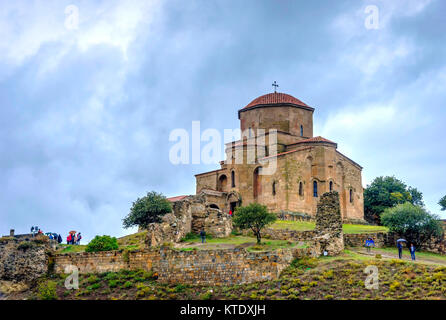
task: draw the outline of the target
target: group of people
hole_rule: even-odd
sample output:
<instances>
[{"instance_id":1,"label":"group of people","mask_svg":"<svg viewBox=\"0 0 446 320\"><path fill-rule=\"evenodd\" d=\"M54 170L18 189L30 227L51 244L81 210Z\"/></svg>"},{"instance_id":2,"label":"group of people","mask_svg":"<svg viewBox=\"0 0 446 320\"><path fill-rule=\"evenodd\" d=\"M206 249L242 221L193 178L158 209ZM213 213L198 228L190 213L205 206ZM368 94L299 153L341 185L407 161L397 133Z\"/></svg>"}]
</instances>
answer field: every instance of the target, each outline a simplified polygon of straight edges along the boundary
<instances>
[{"instance_id":1,"label":"group of people","mask_svg":"<svg viewBox=\"0 0 446 320\"><path fill-rule=\"evenodd\" d=\"M39 230L41 229L37 226L33 226L32 225L31 230L32 237L34 237L38 234L43 234L42 230Z\"/></svg>"},{"instance_id":2,"label":"group of people","mask_svg":"<svg viewBox=\"0 0 446 320\"><path fill-rule=\"evenodd\" d=\"M413 243L411 243L409 247L409 249L411 256L412 260L415 261L415 251L416 251L415 247ZM403 248L402 241L398 241L397 244L398 252L400 260L401 258L402 260L402 252Z\"/></svg>"},{"instance_id":3,"label":"group of people","mask_svg":"<svg viewBox=\"0 0 446 320\"><path fill-rule=\"evenodd\" d=\"M80 231L76 236L76 233L69 233L69 235L67 237L67 245L79 245L82 238Z\"/></svg>"},{"instance_id":4,"label":"group of people","mask_svg":"<svg viewBox=\"0 0 446 320\"><path fill-rule=\"evenodd\" d=\"M373 239L369 237L365 240L365 242L364 246L366 247L367 252L369 252L371 251L371 247L375 247L375 243ZM399 259L402 259L403 245L402 243L406 241L402 239L397 241L397 244ZM409 247L409 250L411 255L411 259L414 261L416 260L415 253L416 250L414 245L412 242Z\"/></svg>"},{"instance_id":5,"label":"group of people","mask_svg":"<svg viewBox=\"0 0 446 320\"><path fill-rule=\"evenodd\" d=\"M60 234L49 232L45 233L45 234L50 240L54 240L58 242L59 244L62 243L62 238ZM44 234L42 230L37 226L32 226L31 229L31 233L32 237L34 237L38 235L42 235Z\"/></svg>"}]
</instances>

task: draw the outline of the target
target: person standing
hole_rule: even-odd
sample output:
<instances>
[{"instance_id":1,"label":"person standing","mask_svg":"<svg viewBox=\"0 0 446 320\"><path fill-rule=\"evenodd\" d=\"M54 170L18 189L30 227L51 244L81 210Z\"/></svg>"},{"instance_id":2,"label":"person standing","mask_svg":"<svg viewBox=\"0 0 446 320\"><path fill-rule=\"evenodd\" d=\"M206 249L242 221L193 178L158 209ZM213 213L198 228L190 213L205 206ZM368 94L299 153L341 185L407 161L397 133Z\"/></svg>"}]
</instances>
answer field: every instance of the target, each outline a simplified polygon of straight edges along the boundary
<instances>
[{"instance_id":1,"label":"person standing","mask_svg":"<svg viewBox=\"0 0 446 320\"><path fill-rule=\"evenodd\" d=\"M80 242L82 238L81 233L79 232L76 238L76 244L79 245L80 245Z\"/></svg>"},{"instance_id":2,"label":"person standing","mask_svg":"<svg viewBox=\"0 0 446 320\"><path fill-rule=\"evenodd\" d=\"M62 238L60 234L58 234L58 236L57 240L59 244L62 243Z\"/></svg>"},{"instance_id":3,"label":"person standing","mask_svg":"<svg viewBox=\"0 0 446 320\"><path fill-rule=\"evenodd\" d=\"M203 228L200 232L200 235L202 243L205 243L206 242L205 238L206 236L206 234Z\"/></svg>"},{"instance_id":4,"label":"person standing","mask_svg":"<svg viewBox=\"0 0 446 320\"><path fill-rule=\"evenodd\" d=\"M34 237L34 225L33 227L32 225L31 230L32 237Z\"/></svg>"},{"instance_id":5,"label":"person standing","mask_svg":"<svg viewBox=\"0 0 446 320\"><path fill-rule=\"evenodd\" d=\"M67 245L70 245L71 243L72 237L71 232L67 237Z\"/></svg>"},{"instance_id":6,"label":"person standing","mask_svg":"<svg viewBox=\"0 0 446 320\"><path fill-rule=\"evenodd\" d=\"M415 247L413 243L411 243L410 248L411 257L413 261L417 260L415 258Z\"/></svg>"},{"instance_id":7,"label":"person standing","mask_svg":"<svg viewBox=\"0 0 446 320\"><path fill-rule=\"evenodd\" d=\"M402 259L402 251L403 247L401 242L397 242L398 253L399 255L399 259Z\"/></svg>"}]
</instances>

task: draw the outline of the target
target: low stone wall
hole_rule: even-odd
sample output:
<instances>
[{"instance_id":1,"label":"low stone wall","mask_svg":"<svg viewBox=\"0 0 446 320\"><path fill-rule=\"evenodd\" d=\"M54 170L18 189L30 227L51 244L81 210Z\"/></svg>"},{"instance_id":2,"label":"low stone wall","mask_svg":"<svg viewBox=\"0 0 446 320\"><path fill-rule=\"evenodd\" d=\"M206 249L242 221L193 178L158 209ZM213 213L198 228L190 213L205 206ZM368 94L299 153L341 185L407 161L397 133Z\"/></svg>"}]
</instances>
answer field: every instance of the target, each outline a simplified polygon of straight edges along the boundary
<instances>
[{"instance_id":1,"label":"low stone wall","mask_svg":"<svg viewBox=\"0 0 446 320\"><path fill-rule=\"evenodd\" d=\"M379 232L375 233L351 234L343 234L345 246L363 246L367 237L371 237L374 240L377 247L382 247L390 245L394 245L396 239L395 235L384 232ZM262 236L267 239L279 240L300 241L310 241L314 240L315 235L315 231L300 231L284 229L277 229L267 228L262 231ZM244 232L244 234L249 234L249 232Z\"/></svg>"},{"instance_id":2,"label":"low stone wall","mask_svg":"<svg viewBox=\"0 0 446 320\"><path fill-rule=\"evenodd\" d=\"M379 232L375 233L353 234L344 234L344 242L346 246L350 246L357 247L364 246L366 239L370 237L374 240L376 248L377 247L384 247L388 245L390 243L392 243L393 236L388 233L384 232Z\"/></svg>"},{"instance_id":3,"label":"low stone wall","mask_svg":"<svg viewBox=\"0 0 446 320\"><path fill-rule=\"evenodd\" d=\"M141 269L158 273L159 280L163 282L208 285L230 285L275 279L280 275L281 271L289 265L293 259L303 257L311 254L311 250L307 248L284 249L268 252L251 253L244 249L179 251L166 247L159 249L154 248L127 253L116 251L93 253L73 253L55 255L55 273L63 273L67 265L73 265L79 268L80 273L116 272L122 269Z\"/></svg>"}]
</instances>

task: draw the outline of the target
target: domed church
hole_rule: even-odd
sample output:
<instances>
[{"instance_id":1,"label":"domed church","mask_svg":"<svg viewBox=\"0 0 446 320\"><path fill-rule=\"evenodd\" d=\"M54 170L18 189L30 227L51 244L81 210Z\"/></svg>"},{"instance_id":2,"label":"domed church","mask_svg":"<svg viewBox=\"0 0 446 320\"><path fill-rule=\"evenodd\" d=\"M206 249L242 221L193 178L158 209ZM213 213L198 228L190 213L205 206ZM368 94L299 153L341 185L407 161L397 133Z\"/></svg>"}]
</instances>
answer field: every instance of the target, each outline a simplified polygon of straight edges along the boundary
<instances>
[{"instance_id":1,"label":"domed church","mask_svg":"<svg viewBox=\"0 0 446 320\"><path fill-rule=\"evenodd\" d=\"M280 214L295 214L308 217L315 216L317 203L323 193L335 190L340 194L341 213L344 221L364 221L362 176L361 175L362 167L337 150L337 143L322 137L313 135L313 108L289 94L275 92L258 97L238 111L242 136L240 140L225 144L226 160L220 163L221 169L196 175L196 193L205 195L210 206L220 209L224 212L234 211L237 206L258 202L267 206L270 211ZM262 169L275 159L276 168L271 174L262 174ZM257 150L254 154L252 161L248 161L249 151ZM274 139L270 139L272 129L277 130ZM244 161L233 161L238 154ZM264 129L263 138L259 137L260 129Z\"/></svg>"}]
</instances>

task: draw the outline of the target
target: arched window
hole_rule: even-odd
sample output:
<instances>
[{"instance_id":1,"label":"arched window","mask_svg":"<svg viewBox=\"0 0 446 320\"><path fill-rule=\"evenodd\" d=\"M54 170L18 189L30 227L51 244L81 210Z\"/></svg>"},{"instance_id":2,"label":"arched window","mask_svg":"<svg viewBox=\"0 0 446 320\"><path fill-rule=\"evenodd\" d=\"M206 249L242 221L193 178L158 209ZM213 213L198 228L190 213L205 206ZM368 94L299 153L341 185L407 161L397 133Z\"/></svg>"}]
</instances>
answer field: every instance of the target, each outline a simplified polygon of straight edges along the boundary
<instances>
[{"instance_id":1,"label":"arched window","mask_svg":"<svg viewBox=\"0 0 446 320\"><path fill-rule=\"evenodd\" d=\"M300 136L303 137L303 125L301 125L300 128Z\"/></svg>"},{"instance_id":2,"label":"arched window","mask_svg":"<svg viewBox=\"0 0 446 320\"><path fill-rule=\"evenodd\" d=\"M353 203L353 189L350 189L349 194L350 199L350 203Z\"/></svg>"},{"instance_id":3,"label":"arched window","mask_svg":"<svg viewBox=\"0 0 446 320\"><path fill-rule=\"evenodd\" d=\"M231 187L234 188L235 186L235 172L233 171L231 171Z\"/></svg>"},{"instance_id":4,"label":"arched window","mask_svg":"<svg viewBox=\"0 0 446 320\"><path fill-rule=\"evenodd\" d=\"M329 183L329 191L332 192L333 190L333 183L331 180Z\"/></svg>"},{"instance_id":5,"label":"arched window","mask_svg":"<svg viewBox=\"0 0 446 320\"><path fill-rule=\"evenodd\" d=\"M303 183L301 182L299 182L299 196L303 196Z\"/></svg>"},{"instance_id":6,"label":"arched window","mask_svg":"<svg viewBox=\"0 0 446 320\"><path fill-rule=\"evenodd\" d=\"M272 184L272 195L275 196L276 194L276 184L275 180Z\"/></svg>"},{"instance_id":7,"label":"arched window","mask_svg":"<svg viewBox=\"0 0 446 320\"><path fill-rule=\"evenodd\" d=\"M226 191L227 182L227 178L226 175L221 175L218 181L217 190L222 192Z\"/></svg>"},{"instance_id":8,"label":"arched window","mask_svg":"<svg viewBox=\"0 0 446 320\"><path fill-rule=\"evenodd\" d=\"M314 181L313 184L313 195L314 197L318 197L318 186L317 181Z\"/></svg>"},{"instance_id":9,"label":"arched window","mask_svg":"<svg viewBox=\"0 0 446 320\"><path fill-rule=\"evenodd\" d=\"M261 176L259 173L261 167L257 167L254 171L253 178L253 194L255 201L257 198L261 193Z\"/></svg>"}]
</instances>

